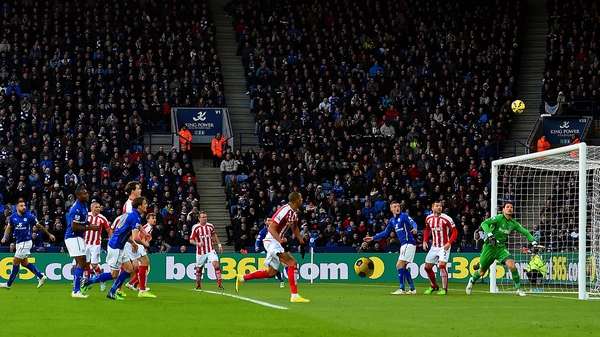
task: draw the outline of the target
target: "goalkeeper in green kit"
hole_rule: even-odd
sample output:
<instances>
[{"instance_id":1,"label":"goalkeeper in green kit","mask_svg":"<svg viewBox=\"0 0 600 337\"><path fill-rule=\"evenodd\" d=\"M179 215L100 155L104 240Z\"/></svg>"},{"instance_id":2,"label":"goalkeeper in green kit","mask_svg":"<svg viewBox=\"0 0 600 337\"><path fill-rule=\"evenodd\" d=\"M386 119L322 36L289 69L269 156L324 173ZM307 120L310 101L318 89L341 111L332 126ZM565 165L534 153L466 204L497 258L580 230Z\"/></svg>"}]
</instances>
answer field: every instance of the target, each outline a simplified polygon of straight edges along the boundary
<instances>
[{"instance_id":1,"label":"goalkeeper in green kit","mask_svg":"<svg viewBox=\"0 0 600 337\"><path fill-rule=\"evenodd\" d=\"M480 256L480 266L477 273L469 279L466 289L466 294L471 294L474 283L480 278L484 276L494 261L497 260L506 266L511 272L516 289L516 294L520 296L526 296L525 292L520 289L520 277L513 258L505 244L508 237L515 230L526 236L528 240L532 243L535 248L538 245L534 237L513 218L514 206L512 202L504 202L502 209L503 213L483 221L481 225L483 229L488 236L482 248Z\"/></svg>"}]
</instances>

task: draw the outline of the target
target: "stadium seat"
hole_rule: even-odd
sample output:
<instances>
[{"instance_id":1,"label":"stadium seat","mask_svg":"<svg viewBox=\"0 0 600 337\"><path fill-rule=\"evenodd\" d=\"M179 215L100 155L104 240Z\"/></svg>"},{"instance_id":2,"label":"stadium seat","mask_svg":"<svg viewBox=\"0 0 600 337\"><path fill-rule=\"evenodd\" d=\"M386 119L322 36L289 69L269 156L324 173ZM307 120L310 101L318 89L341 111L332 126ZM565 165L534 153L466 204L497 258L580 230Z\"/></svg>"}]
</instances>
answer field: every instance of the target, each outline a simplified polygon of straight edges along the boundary
<instances>
[{"instance_id":1,"label":"stadium seat","mask_svg":"<svg viewBox=\"0 0 600 337\"><path fill-rule=\"evenodd\" d=\"M248 178L248 176L244 174L241 174L237 175L237 178L238 182L245 182Z\"/></svg>"}]
</instances>

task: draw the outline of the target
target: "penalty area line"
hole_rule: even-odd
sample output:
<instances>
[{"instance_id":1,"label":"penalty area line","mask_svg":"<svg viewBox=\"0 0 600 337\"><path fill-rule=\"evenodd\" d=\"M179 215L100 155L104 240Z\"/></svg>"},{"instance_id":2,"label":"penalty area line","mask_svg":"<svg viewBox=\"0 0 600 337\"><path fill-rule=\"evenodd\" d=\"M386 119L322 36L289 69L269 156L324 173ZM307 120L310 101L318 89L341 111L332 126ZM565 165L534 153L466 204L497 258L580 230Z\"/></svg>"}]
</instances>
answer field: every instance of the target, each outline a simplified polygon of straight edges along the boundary
<instances>
[{"instance_id":1,"label":"penalty area line","mask_svg":"<svg viewBox=\"0 0 600 337\"><path fill-rule=\"evenodd\" d=\"M266 302L253 299L240 296L232 294L220 292L205 290L197 290L193 289L191 290L212 294L225 296L245 301L271 308L282 310L288 310L289 308L282 306L277 305Z\"/></svg>"}]
</instances>

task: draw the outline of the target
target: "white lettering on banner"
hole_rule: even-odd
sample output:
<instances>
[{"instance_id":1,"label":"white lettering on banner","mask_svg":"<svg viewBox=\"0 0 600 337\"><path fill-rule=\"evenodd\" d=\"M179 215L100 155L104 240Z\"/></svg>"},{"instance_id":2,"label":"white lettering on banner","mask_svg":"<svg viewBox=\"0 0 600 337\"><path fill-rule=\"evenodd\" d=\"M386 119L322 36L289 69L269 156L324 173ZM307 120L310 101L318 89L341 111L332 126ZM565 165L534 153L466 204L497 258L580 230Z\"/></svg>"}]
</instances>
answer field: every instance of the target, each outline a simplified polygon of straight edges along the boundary
<instances>
[{"instance_id":1,"label":"white lettering on banner","mask_svg":"<svg viewBox=\"0 0 600 337\"><path fill-rule=\"evenodd\" d=\"M580 129L552 129L551 131L550 129L550 134L555 134L559 135L564 134L581 134L581 133Z\"/></svg>"},{"instance_id":2,"label":"white lettering on banner","mask_svg":"<svg viewBox=\"0 0 600 337\"><path fill-rule=\"evenodd\" d=\"M568 280L571 281L577 281L578 279L578 264L576 263L571 263L569 264L568 275Z\"/></svg>"},{"instance_id":3,"label":"white lettering on banner","mask_svg":"<svg viewBox=\"0 0 600 337\"><path fill-rule=\"evenodd\" d=\"M46 270L46 275L50 280L55 281L61 280L62 273L57 275L56 270L61 270L63 266L59 263L51 263L47 265Z\"/></svg>"},{"instance_id":4,"label":"white lettering on banner","mask_svg":"<svg viewBox=\"0 0 600 337\"><path fill-rule=\"evenodd\" d=\"M197 277L195 277L196 264L192 263L185 265L182 263L174 263L175 257L171 256L167 256L165 260L166 264L165 277L168 280L182 280L186 277L189 279L193 280ZM203 272L203 278L207 277L212 280L216 279L214 268L211 264L205 264Z\"/></svg>"},{"instance_id":5,"label":"white lettering on banner","mask_svg":"<svg viewBox=\"0 0 600 337\"><path fill-rule=\"evenodd\" d=\"M344 263L338 263L340 264L332 263L321 263L320 266L320 275L321 275L320 279L333 279L331 280L344 279L342 280L348 279L348 266Z\"/></svg>"},{"instance_id":6,"label":"white lettering on banner","mask_svg":"<svg viewBox=\"0 0 600 337\"><path fill-rule=\"evenodd\" d=\"M322 263L318 265L316 264L307 263L301 265L299 269L299 276L303 279L308 280L312 279L331 280L348 280L348 265L345 263Z\"/></svg>"},{"instance_id":7,"label":"white lettering on banner","mask_svg":"<svg viewBox=\"0 0 600 337\"><path fill-rule=\"evenodd\" d=\"M409 271L411 275L412 278L414 279L418 276L419 272L419 265L413 262L409 263L408 263L406 267Z\"/></svg>"},{"instance_id":8,"label":"white lettering on banner","mask_svg":"<svg viewBox=\"0 0 600 337\"><path fill-rule=\"evenodd\" d=\"M175 258L172 256L167 256L165 260L166 264L165 277L168 280L180 280L184 278L186 272L186 268L183 263L174 263Z\"/></svg>"},{"instance_id":9,"label":"white lettering on banner","mask_svg":"<svg viewBox=\"0 0 600 337\"><path fill-rule=\"evenodd\" d=\"M309 263L305 263L307 264L302 264L299 268L299 274L302 278L307 279L317 279L319 275L319 269L317 265L315 264Z\"/></svg>"},{"instance_id":10,"label":"white lettering on banner","mask_svg":"<svg viewBox=\"0 0 600 337\"><path fill-rule=\"evenodd\" d=\"M72 272L72 265L70 264L65 264L62 269L62 274L65 279L69 280L73 280L74 278Z\"/></svg>"},{"instance_id":11,"label":"white lettering on banner","mask_svg":"<svg viewBox=\"0 0 600 337\"><path fill-rule=\"evenodd\" d=\"M196 122L198 123L185 123L186 126L190 129L210 129L215 127L214 123L202 123Z\"/></svg>"}]
</instances>

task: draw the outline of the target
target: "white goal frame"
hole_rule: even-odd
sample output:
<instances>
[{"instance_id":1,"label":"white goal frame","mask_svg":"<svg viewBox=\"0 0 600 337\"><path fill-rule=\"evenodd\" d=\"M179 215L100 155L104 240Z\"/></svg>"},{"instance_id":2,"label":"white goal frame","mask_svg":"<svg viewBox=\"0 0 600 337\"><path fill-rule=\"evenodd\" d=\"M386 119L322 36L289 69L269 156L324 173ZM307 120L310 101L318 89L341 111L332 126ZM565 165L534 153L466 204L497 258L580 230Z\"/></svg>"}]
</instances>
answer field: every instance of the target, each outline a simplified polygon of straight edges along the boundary
<instances>
[{"instance_id":1,"label":"white goal frame","mask_svg":"<svg viewBox=\"0 0 600 337\"><path fill-rule=\"evenodd\" d=\"M533 153L507 158L492 161L491 200L491 218L497 214L498 200L498 166L519 162L524 160L541 158L557 154L567 153L573 151L578 151L578 167L579 177L578 185L579 191L586 191L587 177L586 173L587 161L587 147L586 143L579 143L545 151ZM589 299L589 295L586 287L587 283L586 274L586 242L585 237L581 237L578 242L578 261L578 297L581 301ZM579 233L585 236L586 231L587 217L586 207L587 203L586 193L579 193L578 198L579 202L578 209ZM490 293L499 293L497 285L496 272L497 261L489 268L490 286Z\"/></svg>"}]
</instances>

